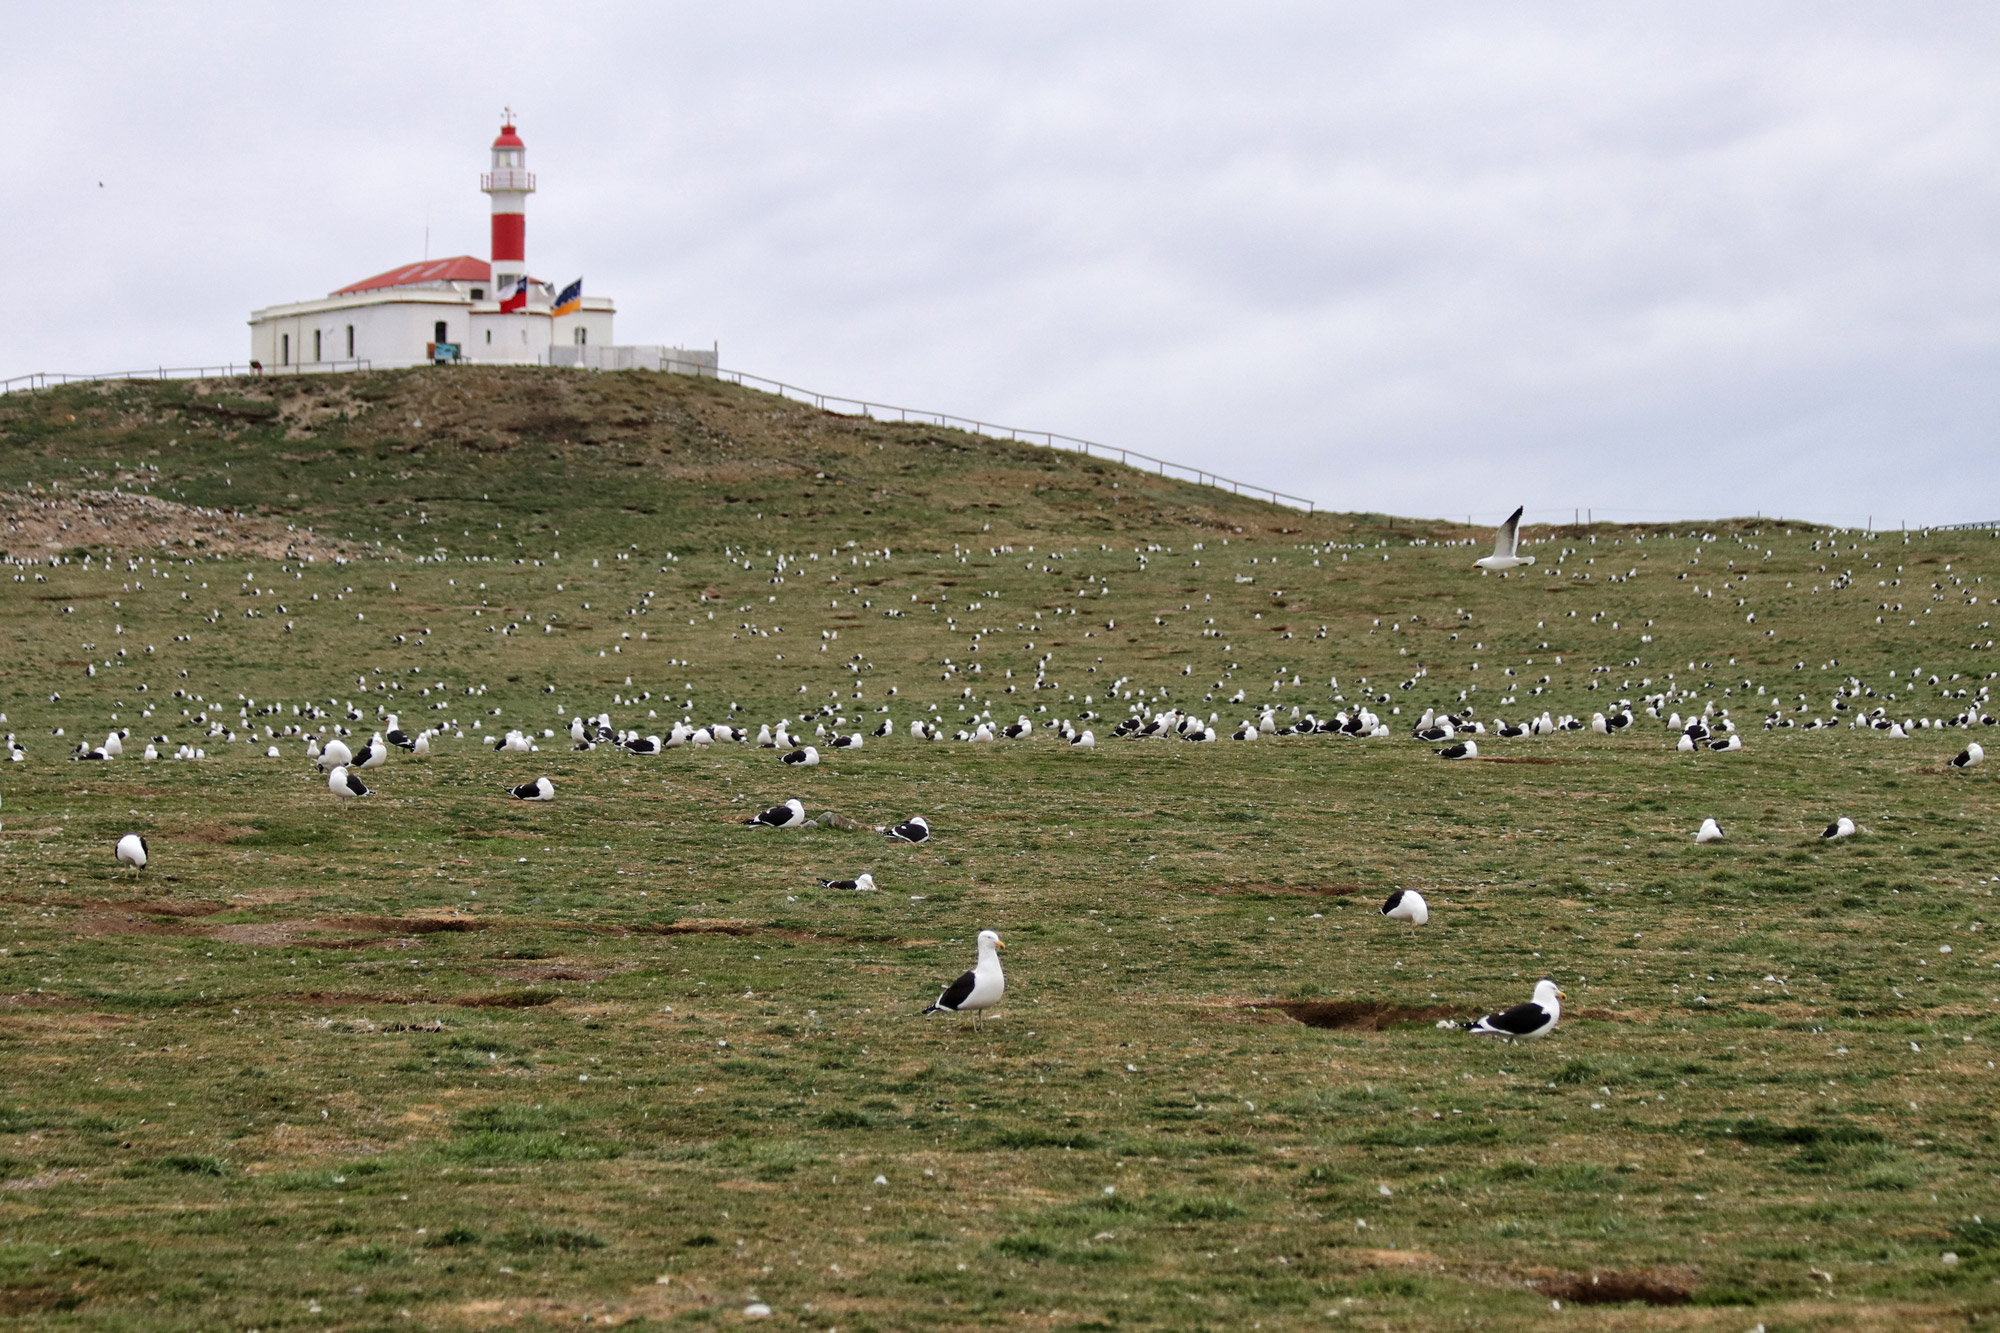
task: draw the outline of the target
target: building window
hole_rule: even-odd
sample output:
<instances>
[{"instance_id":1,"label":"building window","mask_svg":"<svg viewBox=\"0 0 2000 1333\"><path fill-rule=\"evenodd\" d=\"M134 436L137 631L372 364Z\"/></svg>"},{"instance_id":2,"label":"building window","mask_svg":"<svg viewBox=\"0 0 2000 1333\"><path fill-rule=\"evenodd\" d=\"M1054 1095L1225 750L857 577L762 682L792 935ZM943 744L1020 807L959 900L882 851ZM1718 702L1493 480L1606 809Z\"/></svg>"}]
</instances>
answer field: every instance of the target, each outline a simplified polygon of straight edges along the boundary
<instances>
[{"instance_id":1,"label":"building window","mask_svg":"<svg viewBox=\"0 0 2000 1333\"><path fill-rule=\"evenodd\" d=\"M587 344L587 329L579 326L573 330L573 342L579 346Z\"/></svg>"},{"instance_id":2,"label":"building window","mask_svg":"<svg viewBox=\"0 0 2000 1333\"><path fill-rule=\"evenodd\" d=\"M476 301L485 299L485 292L483 288L474 286L471 290L471 298Z\"/></svg>"},{"instance_id":3,"label":"building window","mask_svg":"<svg viewBox=\"0 0 2000 1333\"><path fill-rule=\"evenodd\" d=\"M354 326L350 324L345 327L346 345L346 357L351 360L355 358L355 333Z\"/></svg>"},{"instance_id":4,"label":"building window","mask_svg":"<svg viewBox=\"0 0 2000 1333\"><path fill-rule=\"evenodd\" d=\"M486 344L490 345L492 341L492 332L490 329L485 331L485 340Z\"/></svg>"},{"instance_id":5,"label":"building window","mask_svg":"<svg viewBox=\"0 0 2000 1333\"><path fill-rule=\"evenodd\" d=\"M316 363L322 359L322 331L316 329L313 333L313 355L312 360Z\"/></svg>"},{"instance_id":6,"label":"building window","mask_svg":"<svg viewBox=\"0 0 2000 1333\"><path fill-rule=\"evenodd\" d=\"M281 335L281 348L280 365L290 365L290 338L288 333Z\"/></svg>"},{"instance_id":7,"label":"building window","mask_svg":"<svg viewBox=\"0 0 2000 1333\"><path fill-rule=\"evenodd\" d=\"M437 321L434 326L434 343L449 343L448 330L448 324L444 321Z\"/></svg>"}]
</instances>

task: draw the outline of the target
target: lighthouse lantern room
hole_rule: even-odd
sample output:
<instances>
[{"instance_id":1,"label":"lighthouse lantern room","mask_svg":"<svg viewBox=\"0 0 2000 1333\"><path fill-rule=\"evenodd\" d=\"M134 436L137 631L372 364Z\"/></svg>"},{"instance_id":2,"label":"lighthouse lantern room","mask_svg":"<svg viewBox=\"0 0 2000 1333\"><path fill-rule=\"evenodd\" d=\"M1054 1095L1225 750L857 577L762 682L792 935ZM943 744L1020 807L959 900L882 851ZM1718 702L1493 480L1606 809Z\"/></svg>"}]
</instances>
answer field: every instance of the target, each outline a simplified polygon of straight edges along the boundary
<instances>
[{"instance_id":1,"label":"lighthouse lantern room","mask_svg":"<svg viewBox=\"0 0 2000 1333\"><path fill-rule=\"evenodd\" d=\"M581 295L581 283L557 285L532 276L525 260L526 204L537 183L526 167L526 148L509 110L492 145L490 170L481 175L479 188L491 198L490 258L460 255L408 264L339 288L322 299L276 305L251 312L252 357L268 372L331 370L362 363L384 368L454 360L483 363L666 368L662 355L672 349L613 348L614 303L607 297ZM700 355L712 368L713 352Z\"/></svg>"}]
</instances>

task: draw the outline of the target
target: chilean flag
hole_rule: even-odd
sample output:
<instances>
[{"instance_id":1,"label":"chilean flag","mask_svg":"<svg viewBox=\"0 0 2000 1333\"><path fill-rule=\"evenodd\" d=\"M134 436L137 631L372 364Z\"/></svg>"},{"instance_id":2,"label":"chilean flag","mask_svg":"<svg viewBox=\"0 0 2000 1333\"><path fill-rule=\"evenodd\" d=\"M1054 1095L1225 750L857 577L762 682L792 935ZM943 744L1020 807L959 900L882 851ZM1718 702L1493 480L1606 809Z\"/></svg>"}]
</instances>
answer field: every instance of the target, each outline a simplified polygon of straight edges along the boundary
<instances>
[{"instance_id":1,"label":"chilean flag","mask_svg":"<svg viewBox=\"0 0 2000 1333\"><path fill-rule=\"evenodd\" d=\"M527 303L528 279L525 275L519 278L512 294L505 297L499 302L499 313L517 312L524 310Z\"/></svg>"}]
</instances>

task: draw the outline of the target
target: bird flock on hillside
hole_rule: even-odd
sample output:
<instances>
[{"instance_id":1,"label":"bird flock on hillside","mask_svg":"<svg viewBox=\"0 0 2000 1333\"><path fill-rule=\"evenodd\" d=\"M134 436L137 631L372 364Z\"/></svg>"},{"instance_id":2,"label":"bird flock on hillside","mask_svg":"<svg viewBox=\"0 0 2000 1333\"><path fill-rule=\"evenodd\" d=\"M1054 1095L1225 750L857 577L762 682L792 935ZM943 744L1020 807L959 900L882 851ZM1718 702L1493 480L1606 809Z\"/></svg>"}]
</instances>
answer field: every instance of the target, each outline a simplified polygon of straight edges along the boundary
<instances>
[{"instance_id":1,"label":"bird flock on hillside","mask_svg":"<svg viewBox=\"0 0 2000 1333\"><path fill-rule=\"evenodd\" d=\"M565 714L562 728L485 730L483 719L471 722L471 739L503 756L532 755L562 743L574 753L605 749L641 757L733 746L772 751L786 767L803 769L900 739L981 745L1026 742L1045 730L1064 748L1097 751L1099 727L1110 741L1253 742L1266 738L1320 736L1372 742L1392 738L1396 731L1378 709L1394 697L1377 685L1350 703L1333 680L1337 705L1324 711L1267 704L1227 722L1219 714L1134 699L1115 721L1094 711L1091 698L1071 717L997 719L975 707L954 727L941 716L915 716L901 728L887 704L873 714L836 702L749 728L735 716L703 723L684 715L661 733L616 725L611 708ZM466 724L455 718L407 731L398 713L337 698L291 705L240 698L234 714L182 689L172 694L194 726L205 729L197 743L176 743L164 732L136 742L130 728L113 726L100 744L77 744L72 760L105 763L127 758L127 741L143 745L142 761L204 759L204 744L263 744L266 757L281 760L289 743L320 771L335 798L365 798L376 792L362 774L385 769L394 752L422 761L444 740L467 740ZM1746 747L1729 707L1710 697L1695 711L1693 694L1669 678L1584 716L1543 711L1482 719L1469 701L1455 711L1427 706L1406 731L1444 762L1481 760L1480 738L1516 739L1579 731L1601 736L1639 735L1641 715L1665 728L1679 754L1737 754ZM1822 717L1803 693L1788 704L1743 680L1744 697L1765 699L1764 727L1819 729L1844 724L1900 740L1930 728L1994 726L1988 687L1955 690L1965 704L1950 716L1893 716L1888 707L1899 692L1843 676ZM974 967L945 988L926 1012L984 1013L1005 994L998 934L982 930ZM1563 993L1545 977L1529 1001L1462 1024L1470 1032L1513 1040L1543 1036L1559 1023ZM1521 552L1519 507L1496 531L1493 552L1472 563L1503 578L1536 562ZM1416 890L1400 889L1379 910L1384 919L1422 928L1433 919L1428 901ZM795 796L740 821L758 829L800 829L814 822ZM872 827L891 842L922 844L933 836L921 814ZM147 867L152 855L144 836L134 832L117 840L114 859L134 873ZM507 799L553 803L558 791L549 775L502 787ZM871 870L847 878L819 880L829 890L872 892L878 888ZM1842 814L1818 836L1829 841L1855 837L1860 829ZM1985 751L1974 741L1948 763L1960 771L1981 765ZM1700 846L1724 841L1722 824L1709 816L1693 835ZM451 711L441 680L420 690L432 709ZM1913 691L1919 674L1890 672L1892 685ZM27 749L8 732L9 760L24 762ZM612 704L625 709L649 700L619 695ZM1105 690L1107 704L1129 682L1121 677ZM1428 672L1420 666L1401 688L1411 690ZM1545 674L1527 693L1540 694L1551 679Z\"/></svg>"}]
</instances>

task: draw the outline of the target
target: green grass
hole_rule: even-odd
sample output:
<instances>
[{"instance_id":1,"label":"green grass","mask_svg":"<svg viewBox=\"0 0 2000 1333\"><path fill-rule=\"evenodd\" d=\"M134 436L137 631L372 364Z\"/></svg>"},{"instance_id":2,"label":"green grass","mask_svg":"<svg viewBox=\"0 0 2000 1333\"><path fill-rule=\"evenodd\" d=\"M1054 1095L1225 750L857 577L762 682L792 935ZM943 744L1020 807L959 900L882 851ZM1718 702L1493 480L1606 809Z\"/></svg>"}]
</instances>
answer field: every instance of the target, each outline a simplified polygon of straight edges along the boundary
<instances>
[{"instance_id":1,"label":"green grass","mask_svg":"<svg viewBox=\"0 0 2000 1333\"><path fill-rule=\"evenodd\" d=\"M1947 718L1988 681L2000 546L1989 533L1846 534L1773 519L1535 532L1528 578L1479 577L1455 526L1278 510L1074 456L911 425L869 424L678 376L464 371L268 383L106 385L0 399L8 511L111 485L241 515L147 534L89 526L7 533L0 597L0 708L30 759L0 767L0 1310L21 1327L154 1328L732 1326L760 1299L786 1328L1517 1328L1633 1328L1953 1327L2000 1310L2000 1149L1985 1102L2000 1041L1993 766L1955 773L1956 728L1897 740L1844 725L1861 708ZM1628 734L1479 739L1490 762L1442 764L1406 731L1423 707L1474 705L1482 719L1589 713L1673 688L1672 710L1731 709L1745 753L1680 755L1644 711ZM663 735L675 719L773 721L825 705L857 731L890 714L898 732L800 771L753 747L572 754L564 728L578 710ZM1368 696L1396 735L1197 744L1109 739L1140 693L1237 723L1265 704L1326 712ZM279 727L379 729L378 712L467 735L369 773L376 796L337 802ZM1546 973L1571 996L1557 1036L1514 1050L1417 1022L1307 1027L1277 1004L1345 1015L1473 1014L1518 1001ZM989 925L1007 939L1008 1005L984 1022L918 1016ZM958 730L973 703L1001 722L1097 714L1095 754L1035 738L976 747L907 737L919 714ZM768 833L738 821L789 795L863 825ZM1411 931L1374 915L1392 886L1425 891L1434 923ZM494 755L472 739L512 726L557 729L535 755ZM65 762L115 724L134 734L121 762ZM897 846L867 830L922 811L938 836ZM142 875L117 869L110 845L136 828L154 848ZM209 751L198 763L136 758L155 732ZM521 806L499 789L547 773L559 799ZM1765 731L1777 703L1840 727ZM1843 812L1864 832L1836 845L1816 833ZM820 889L867 868L879 894ZM1729 838L1698 849L1693 828L1712 814Z\"/></svg>"}]
</instances>

